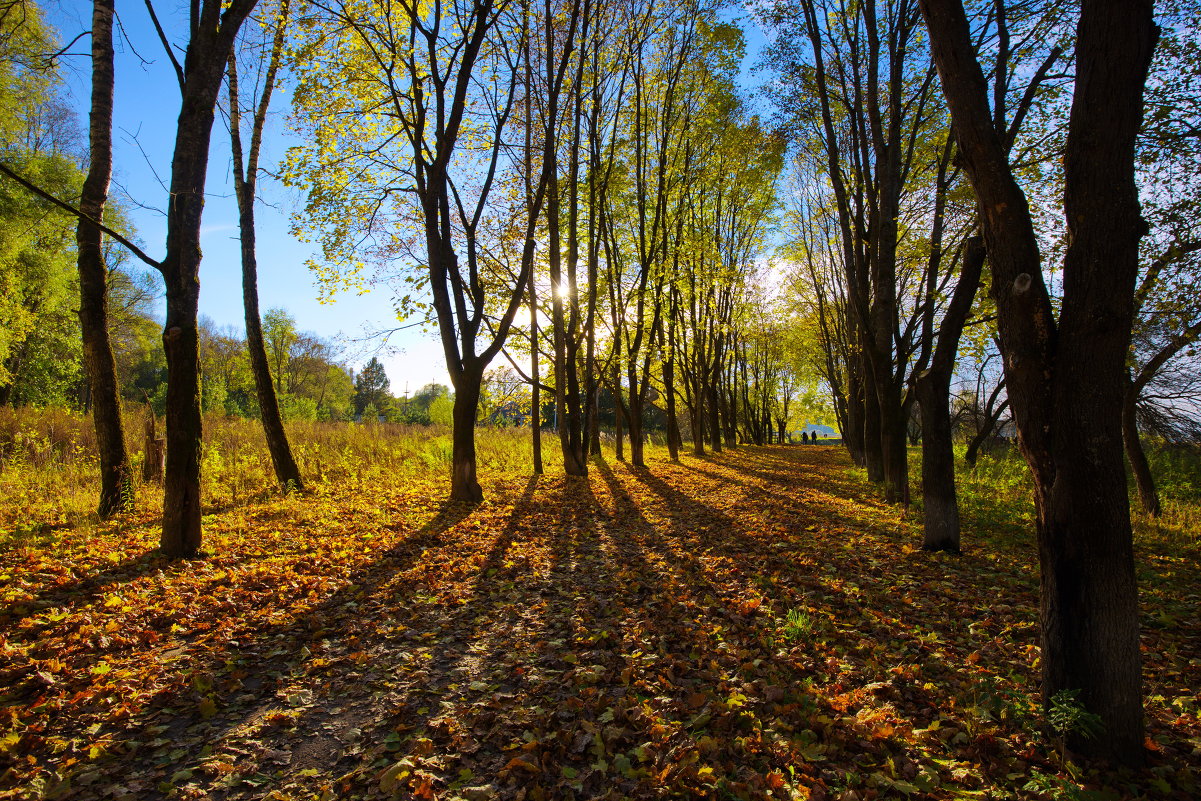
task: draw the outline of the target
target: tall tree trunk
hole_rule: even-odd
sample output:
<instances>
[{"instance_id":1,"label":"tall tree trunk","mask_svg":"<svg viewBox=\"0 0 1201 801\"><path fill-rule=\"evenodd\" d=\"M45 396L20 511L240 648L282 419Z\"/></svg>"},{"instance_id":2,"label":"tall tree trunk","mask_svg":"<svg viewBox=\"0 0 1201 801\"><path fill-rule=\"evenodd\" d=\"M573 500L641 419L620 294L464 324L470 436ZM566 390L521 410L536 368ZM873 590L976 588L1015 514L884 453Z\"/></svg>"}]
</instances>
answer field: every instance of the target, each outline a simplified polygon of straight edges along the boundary
<instances>
[{"instance_id":1,"label":"tall tree trunk","mask_svg":"<svg viewBox=\"0 0 1201 801\"><path fill-rule=\"evenodd\" d=\"M235 55L231 53L228 70L230 103L230 128L235 190L238 205L241 246L243 302L248 354L264 433L277 481L285 492L302 492L304 488L300 470L290 447L271 374L263 334L259 303L257 276L256 230L254 209L261 139L282 53L289 8L288 0L282 0L276 22L277 26L262 94L252 119L250 146L248 157L243 153L238 75Z\"/></svg>"},{"instance_id":2,"label":"tall tree trunk","mask_svg":"<svg viewBox=\"0 0 1201 801\"><path fill-rule=\"evenodd\" d=\"M863 378L863 445L864 459L869 481L879 484L883 483L885 478L881 431L881 412L877 387L877 377L873 372L865 354L862 358L863 367L861 374Z\"/></svg>"},{"instance_id":3,"label":"tall tree trunk","mask_svg":"<svg viewBox=\"0 0 1201 801\"><path fill-rule=\"evenodd\" d=\"M644 406L641 385L637 373L638 368L636 357L631 357L627 366L629 386L628 391L627 418L630 446L630 457L631 465L635 467L645 467L644 456L644 441L643 418Z\"/></svg>"},{"instance_id":4,"label":"tall tree trunk","mask_svg":"<svg viewBox=\"0 0 1201 801\"><path fill-rule=\"evenodd\" d=\"M105 519L134 505L134 484L126 448L116 367L108 330L107 269L102 252L102 231L81 218L76 231L80 293L79 314L85 363L92 402L92 411L97 440L101 477L101 490L97 513ZM112 170L112 122L115 75L112 30L114 14L114 0L95 0L93 10L92 41L92 89L89 122L89 169L81 192L80 212L98 222L102 222Z\"/></svg>"},{"instance_id":5,"label":"tall tree trunk","mask_svg":"<svg viewBox=\"0 0 1201 801\"><path fill-rule=\"evenodd\" d=\"M529 306L531 322L530 340L531 350L531 436L533 459L533 471L535 475L542 475L544 471L541 436L541 397L539 351L536 291L533 271L531 269L528 280Z\"/></svg>"},{"instance_id":6,"label":"tall tree trunk","mask_svg":"<svg viewBox=\"0 0 1201 801\"><path fill-rule=\"evenodd\" d=\"M964 245L963 267L950 303L945 313L929 367L914 379L922 423L922 477L924 516L923 550L959 553L960 549L960 518L955 485L953 444L950 411L950 386L960 337L978 287L985 255L982 238L972 237Z\"/></svg>"},{"instance_id":7,"label":"tall tree trunk","mask_svg":"<svg viewBox=\"0 0 1201 801\"><path fill-rule=\"evenodd\" d=\"M663 376L667 424L666 438L670 461L678 462L681 443L681 436L676 407L674 371L673 359L669 358L663 362Z\"/></svg>"},{"instance_id":8,"label":"tall tree trunk","mask_svg":"<svg viewBox=\"0 0 1201 801\"><path fill-rule=\"evenodd\" d=\"M1122 433L1126 456L1139 494L1140 501L1145 512L1152 517L1159 517L1162 509L1155 481L1138 432L1136 413L1137 393L1133 391L1128 377L1127 382L1127 391L1124 398L1122 413Z\"/></svg>"},{"instance_id":9,"label":"tall tree trunk","mask_svg":"<svg viewBox=\"0 0 1201 801\"><path fill-rule=\"evenodd\" d=\"M908 476L908 461L906 425L907 419L898 388L892 375L888 375L888 386L880 403L881 429L880 433L884 472L884 496L886 503L907 504L910 500Z\"/></svg>"},{"instance_id":10,"label":"tall tree trunk","mask_svg":"<svg viewBox=\"0 0 1201 801\"><path fill-rule=\"evenodd\" d=\"M848 364L847 369L847 390L845 414L845 430L841 431L844 445L847 449L853 462L860 467L866 467L866 455L864 447L864 390L857 370Z\"/></svg>"},{"instance_id":11,"label":"tall tree trunk","mask_svg":"<svg viewBox=\"0 0 1201 801\"><path fill-rule=\"evenodd\" d=\"M715 367L711 374L710 382L706 388L706 404L709 418L708 425L710 437L711 449L714 453L721 453L723 449L720 413L720 390L718 386L719 377L718 368Z\"/></svg>"},{"instance_id":12,"label":"tall tree trunk","mask_svg":"<svg viewBox=\"0 0 1201 801\"><path fill-rule=\"evenodd\" d=\"M572 91L574 106L567 173L568 189L568 211L566 277L566 314L563 349L563 371L564 387L562 397L561 439L566 475L587 476L588 469L586 431L584 417L585 405L581 396L580 368L581 318L578 290L579 238L579 158L581 106L581 89L586 59L581 55ZM587 38L590 4L585 4L583 36Z\"/></svg>"},{"instance_id":13,"label":"tall tree trunk","mask_svg":"<svg viewBox=\"0 0 1201 801\"><path fill-rule=\"evenodd\" d=\"M614 403L615 433L615 460L624 462L623 429L624 403L621 397L620 370L615 353L613 360L613 364L611 369L612 395Z\"/></svg>"},{"instance_id":14,"label":"tall tree trunk","mask_svg":"<svg viewBox=\"0 0 1201 801\"><path fill-rule=\"evenodd\" d=\"M200 467L202 427L197 309L199 296L200 240L209 151L217 97L236 33L255 4L255 0L235 0L227 6L217 0L202 0L202 4L193 4L193 29L181 75L182 102L176 133L167 217L166 254L161 264L166 293L166 315L163 338L168 373L165 414L167 451L164 484L163 526L160 541L162 551L171 558L198 556L202 541Z\"/></svg>"},{"instance_id":15,"label":"tall tree trunk","mask_svg":"<svg viewBox=\"0 0 1201 801\"><path fill-rule=\"evenodd\" d=\"M978 197L982 228L991 264L1007 386L1024 453L1034 478L1041 577L1043 703L1049 708L1060 691L1079 691L1081 704L1101 718L1104 729L1091 739L1076 731L1067 738L1073 750L1138 765L1145 760L1137 593L1122 441L1121 420L1140 240L1147 226L1140 216L1134 173L1135 142L1142 118L1142 93L1157 34L1150 0L1083 0L1077 32L1076 77L1065 154L1065 208L1069 243L1064 261L1061 315L1054 320L1027 200L1013 177L1005 147L993 125L986 88L961 1L920 0L966 170Z\"/></svg>"}]
</instances>

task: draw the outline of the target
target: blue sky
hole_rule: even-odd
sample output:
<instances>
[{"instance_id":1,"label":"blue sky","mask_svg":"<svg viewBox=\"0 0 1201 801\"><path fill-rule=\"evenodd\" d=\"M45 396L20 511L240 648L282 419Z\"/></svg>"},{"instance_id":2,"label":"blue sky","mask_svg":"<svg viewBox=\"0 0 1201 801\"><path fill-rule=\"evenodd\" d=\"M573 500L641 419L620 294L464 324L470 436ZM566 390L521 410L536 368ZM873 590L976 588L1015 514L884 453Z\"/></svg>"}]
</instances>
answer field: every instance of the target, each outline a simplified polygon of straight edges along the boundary
<instances>
[{"instance_id":1,"label":"blue sky","mask_svg":"<svg viewBox=\"0 0 1201 801\"><path fill-rule=\"evenodd\" d=\"M356 369L377 353L385 365L394 395L402 395L432 381L449 384L441 348L434 335L412 327L392 337L387 347L370 333L400 326L394 315L390 293L382 288L364 294L342 293L331 303L320 303L314 278L304 264L313 252L289 233L289 218L300 197L264 176L260 188L261 201L257 209L260 308L284 307L297 319L300 328L343 345L345 362ZM165 205L180 97L175 75L154 30L143 1L117 2L120 23L117 38L113 197L125 200L146 251L154 258L162 254L165 240ZM240 262L236 203L233 196L227 123L218 115L212 142L203 225L200 312L219 325L243 329ZM84 0L48 0L46 13L66 43L90 26L91 3ZM290 141L286 128L286 97L279 93L264 141L263 168L274 170ZM66 58L64 75L84 131L90 81L86 55ZM188 4L182 0L158 0L154 8L169 34L185 29ZM744 68L746 82L756 82L749 69L763 37L753 31ZM87 53L86 37L71 48L71 53Z\"/></svg>"},{"instance_id":2,"label":"blue sky","mask_svg":"<svg viewBox=\"0 0 1201 801\"><path fill-rule=\"evenodd\" d=\"M362 295L343 293L332 303L320 304L314 278L304 264L312 250L289 234L289 218L299 197L263 176L257 212L260 308L284 307L297 319L300 328L339 342L345 349L344 360L356 369L379 351L396 394L403 394L407 383L413 391L429 381L449 383L438 342L414 329L392 338L392 348L381 351L382 343L366 334L398 326L387 291L377 290ZM122 2L117 5L121 26L117 33L113 195L127 204L146 252L156 257L163 253L165 238L165 204L180 96L174 73L157 37L143 2ZM240 262L236 202L233 196L227 123L220 115L215 125L209 167L203 227L200 312L219 325L243 329ZM82 0L60 0L46 9L65 43L90 26L91 3ZM80 115L80 126L86 130L86 113L90 81L86 56L67 58L64 73L69 94ZM279 95L265 140L263 167L274 170L286 146L286 98ZM167 31L179 31L186 21L187 4L178 0L158 1L155 8ZM72 48L71 53L87 53L86 37Z\"/></svg>"}]
</instances>

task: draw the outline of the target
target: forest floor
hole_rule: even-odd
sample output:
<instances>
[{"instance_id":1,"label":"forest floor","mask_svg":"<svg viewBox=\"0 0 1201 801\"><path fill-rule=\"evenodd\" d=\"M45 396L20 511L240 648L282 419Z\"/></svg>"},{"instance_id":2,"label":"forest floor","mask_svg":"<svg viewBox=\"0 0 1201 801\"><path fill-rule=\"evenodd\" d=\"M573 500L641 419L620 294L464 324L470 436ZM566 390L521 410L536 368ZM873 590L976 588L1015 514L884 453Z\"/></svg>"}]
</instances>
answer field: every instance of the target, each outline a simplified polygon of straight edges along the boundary
<instances>
[{"instance_id":1,"label":"forest floor","mask_svg":"<svg viewBox=\"0 0 1201 801\"><path fill-rule=\"evenodd\" d=\"M484 486L488 501L474 509L440 507L442 475L382 484L326 483L305 497L271 498L205 516L207 558L170 564L154 554L156 523L147 515L16 544L0 554L0 798L425 799L741 798L867 799L1198 797L1201 765L1201 633L1194 618L1201 593L1197 540L1139 542L1150 765L1144 772L1100 773L1064 762L1037 706L1037 572L1028 519L969 504L964 556L929 555L917 550L919 517L884 505L834 446L776 446L632 467L596 462L588 479L501 477Z\"/></svg>"}]
</instances>

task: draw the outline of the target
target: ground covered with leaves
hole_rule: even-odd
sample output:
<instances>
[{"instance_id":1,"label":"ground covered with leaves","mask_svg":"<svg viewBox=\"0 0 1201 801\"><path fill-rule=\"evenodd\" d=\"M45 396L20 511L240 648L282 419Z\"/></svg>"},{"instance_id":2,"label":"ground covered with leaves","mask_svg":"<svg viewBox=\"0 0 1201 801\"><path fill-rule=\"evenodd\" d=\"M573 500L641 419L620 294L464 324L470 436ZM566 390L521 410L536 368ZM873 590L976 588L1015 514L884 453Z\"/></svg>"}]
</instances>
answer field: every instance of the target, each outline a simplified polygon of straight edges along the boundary
<instances>
[{"instance_id":1,"label":"ground covered with leaves","mask_svg":"<svg viewBox=\"0 0 1201 801\"><path fill-rule=\"evenodd\" d=\"M1197 687L1201 687L1201 640L1194 617L1200 592L1195 541L1140 542L1150 766L1143 772L1099 773L1067 761L1037 704L1037 573L1028 519L981 525L988 510L969 505L965 556L928 555L916 550L918 519L881 504L835 446L775 446L636 468L596 462L588 479L497 477L485 489L489 500L476 509L441 508L442 471L392 481L320 483L312 494L214 511L205 518L207 558L170 564L152 553L157 534L150 515L10 545L0 561L0 798L424 799L763 798L863 801L878 798L1195 798L1201 791Z\"/></svg>"}]
</instances>

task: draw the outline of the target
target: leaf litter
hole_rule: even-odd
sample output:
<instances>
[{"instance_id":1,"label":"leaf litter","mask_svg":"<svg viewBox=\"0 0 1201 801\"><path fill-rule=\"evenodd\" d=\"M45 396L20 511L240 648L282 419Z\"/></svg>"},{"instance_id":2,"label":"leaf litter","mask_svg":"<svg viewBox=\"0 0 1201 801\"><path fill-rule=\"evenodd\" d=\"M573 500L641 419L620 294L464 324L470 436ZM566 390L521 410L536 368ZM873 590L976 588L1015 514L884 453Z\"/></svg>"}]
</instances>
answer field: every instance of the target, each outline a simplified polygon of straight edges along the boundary
<instances>
[{"instance_id":1,"label":"leaf litter","mask_svg":"<svg viewBox=\"0 0 1201 801\"><path fill-rule=\"evenodd\" d=\"M1199 593L1186 556L1152 553L1143 558L1150 768L1140 773L1101 773L1066 762L1037 708L1037 569L1030 537L1021 530L972 531L963 558L917 552L919 521L879 502L834 447L765 447L672 462L652 458L648 470L597 461L588 478L497 476L477 509L437 506L446 484L431 474L386 487L320 485L312 495L214 512L206 517L207 559L171 564L154 555L155 521L132 516L89 532L66 532L53 547L16 547L0 558L0 798L125 799L550 799L573 798L908 799L1085 797L1194 798L1201 737L1196 690L1201 674L1197 631L1186 624Z\"/></svg>"}]
</instances>

